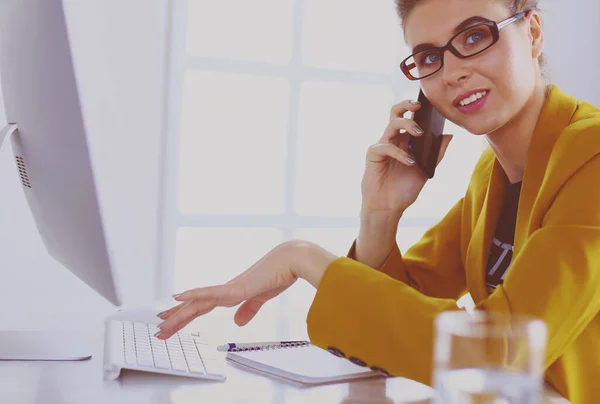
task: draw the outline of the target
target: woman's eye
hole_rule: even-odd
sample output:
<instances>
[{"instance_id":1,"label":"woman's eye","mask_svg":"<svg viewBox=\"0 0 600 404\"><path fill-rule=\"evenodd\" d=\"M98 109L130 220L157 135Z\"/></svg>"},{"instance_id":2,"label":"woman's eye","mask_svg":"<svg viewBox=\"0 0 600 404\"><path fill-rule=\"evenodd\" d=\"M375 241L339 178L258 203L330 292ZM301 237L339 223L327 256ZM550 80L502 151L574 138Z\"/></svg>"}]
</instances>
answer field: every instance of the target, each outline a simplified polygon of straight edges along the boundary
<instances>
[{"instance_id":1,"label":"woman's eye","mask_svg":"<svg viewBox=\"0 0 600 404\"><path fill-rule=\"evenodd\" d=\"M436 53L430 53L426 55L425 54L422 60L424 64L433 64L437 63L439 55Z\"/></svg>"},{"instance_id":2,"label":"woman's eye","mask_svg":"<svg viewBox=\"0 0 600 404\"><path fill-rule=\"evenodd\" d=\"M467 37L467 43L474 43L478 42L483 39L483 35L480 33L473 33Z\"/></svg>"}]
</instances>

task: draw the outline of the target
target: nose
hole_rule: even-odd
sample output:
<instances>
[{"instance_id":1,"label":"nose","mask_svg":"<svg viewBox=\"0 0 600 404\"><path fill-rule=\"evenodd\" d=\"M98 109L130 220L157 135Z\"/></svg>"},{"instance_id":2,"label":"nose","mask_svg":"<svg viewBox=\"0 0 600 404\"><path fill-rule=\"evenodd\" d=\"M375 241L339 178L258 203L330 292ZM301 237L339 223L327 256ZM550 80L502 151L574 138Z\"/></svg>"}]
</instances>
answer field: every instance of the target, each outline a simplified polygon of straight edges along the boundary
<instances>
[{"instance_id":1,"label":"nose","mask_svg":"<svg viewBox=\"0 0 600 404\"><path fill-rule=\"evenodd\" d=\"M470 64L468 60L459 58L448 50L444 55L444 65L442 71L444 82L451 86L456 86L462 84L471 74Z\"/></svg>"}]
</instances>

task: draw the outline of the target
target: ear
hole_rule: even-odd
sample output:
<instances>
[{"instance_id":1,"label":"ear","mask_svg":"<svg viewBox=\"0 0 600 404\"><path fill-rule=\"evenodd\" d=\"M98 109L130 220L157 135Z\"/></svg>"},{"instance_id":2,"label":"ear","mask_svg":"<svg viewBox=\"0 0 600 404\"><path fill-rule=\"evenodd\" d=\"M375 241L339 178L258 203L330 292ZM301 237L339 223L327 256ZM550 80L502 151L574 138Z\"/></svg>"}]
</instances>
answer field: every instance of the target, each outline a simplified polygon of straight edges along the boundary
<instances>
[{"instance_id":1,"label":"ear","mask_svg":"<svg viewBox=\"0 0 600 404\"><path fill-rule=\"evenodd\" d=\"M538 58L541 54L543 50L544 40L543 30L540 15L534 10L530 12L529 21L529 38L531 42L532 48L532 58Z\"/></svg>"}]
</instances>

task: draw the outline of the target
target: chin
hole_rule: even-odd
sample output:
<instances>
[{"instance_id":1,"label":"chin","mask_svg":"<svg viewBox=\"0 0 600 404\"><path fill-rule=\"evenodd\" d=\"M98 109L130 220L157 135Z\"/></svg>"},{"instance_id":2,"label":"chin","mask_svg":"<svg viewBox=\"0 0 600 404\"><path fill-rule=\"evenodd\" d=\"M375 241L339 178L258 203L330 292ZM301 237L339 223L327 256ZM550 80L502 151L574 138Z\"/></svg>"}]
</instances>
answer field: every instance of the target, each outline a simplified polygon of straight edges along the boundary
<instances>
[{"instance_id":1,"label":"chin","mask_svg":"<svg viewBox=\"0 0 600 404\"><path fill-rule=\"evenodd\" d=\"M488 118L482 117L478 119L482 122L473 122L474 120L468 122L458 123L456 124L468 131L470 133L477 136L486 135L494 131L503 125L494 118Z\"/></svg>"},{"instance_id":2,"label":"chin","mask_svg":"<svg viewBox=\"0 0 600 404\"><path fill-rule=\"evenodd\" d=\"M478 136L482 135L486 135L488 133L492 131L490 130L489 129L490 125L473 125L473 124L454 121L451 120L451 122L464 129L471 134Z\"/></svg>"},{"instance_id":3,"label":"chin","mask_svg":"<svg viewBox=\"0 0 600 404\"><path fill-rule=\"evenodd\" d=\"M478 128L470 129L468 128L464 128L472 134L478 136L482 136L487 134L491 132L493 130Z\"/></svg>"}]
</instances>

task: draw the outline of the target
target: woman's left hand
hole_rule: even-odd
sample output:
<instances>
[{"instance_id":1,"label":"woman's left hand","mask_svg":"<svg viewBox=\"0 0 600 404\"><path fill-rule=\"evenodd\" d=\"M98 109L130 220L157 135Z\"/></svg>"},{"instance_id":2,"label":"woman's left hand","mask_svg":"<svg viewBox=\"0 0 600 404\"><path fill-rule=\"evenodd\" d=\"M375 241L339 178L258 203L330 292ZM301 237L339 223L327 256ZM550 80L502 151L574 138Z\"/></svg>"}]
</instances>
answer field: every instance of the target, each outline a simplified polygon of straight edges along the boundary
<instances>
[{"instance_id":1,"label":"woman's left hand","mask_svg":"<svg viewBox=\"0 0 600 404\"><path fill-rule=\"evenodd\" d=\"M160 331L156 336L160 339L167 339L198 317L210 312L216 307L231 307L243 303L238 309L234 318L235 323L240 326L246 325L256 314L263 304L277 296L289 287L299 278L305 279L316 288L329 264L338 257L313 243L305 241L292 240L281 244L270 251L247 270L225 284L194 289L175 295L175 300L182 302L158 316L165 321L160 326Z\"/></svg>"}]
</instances>

